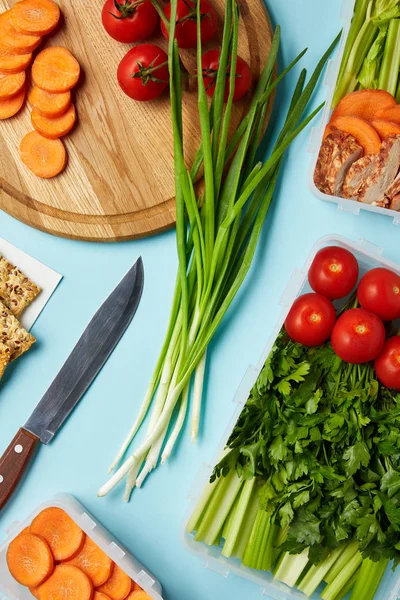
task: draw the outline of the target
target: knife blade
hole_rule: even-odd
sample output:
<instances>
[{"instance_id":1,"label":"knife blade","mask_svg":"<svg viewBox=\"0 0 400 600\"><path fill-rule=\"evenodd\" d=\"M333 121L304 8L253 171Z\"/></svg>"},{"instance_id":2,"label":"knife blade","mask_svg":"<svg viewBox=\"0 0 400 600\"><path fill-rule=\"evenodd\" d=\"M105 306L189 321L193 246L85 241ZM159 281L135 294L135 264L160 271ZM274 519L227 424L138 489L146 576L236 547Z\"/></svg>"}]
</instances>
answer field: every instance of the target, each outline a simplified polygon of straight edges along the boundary
<instances>
[{"instance_id":1,"label":"knife blade","mask_svg":"<svg viewBox=\"0 0 400 600\"><path fill-rule=\"evenodd\" d=\"M0 460L0 511L11 496L27 467L39 442L48 444L63 424L87 390L115 348L136 313L142 294L144 282L144 272L142 259L140 258L133 266L95 314L65 363L23 427L17 433Z\"/></svg>"}]
</instances>

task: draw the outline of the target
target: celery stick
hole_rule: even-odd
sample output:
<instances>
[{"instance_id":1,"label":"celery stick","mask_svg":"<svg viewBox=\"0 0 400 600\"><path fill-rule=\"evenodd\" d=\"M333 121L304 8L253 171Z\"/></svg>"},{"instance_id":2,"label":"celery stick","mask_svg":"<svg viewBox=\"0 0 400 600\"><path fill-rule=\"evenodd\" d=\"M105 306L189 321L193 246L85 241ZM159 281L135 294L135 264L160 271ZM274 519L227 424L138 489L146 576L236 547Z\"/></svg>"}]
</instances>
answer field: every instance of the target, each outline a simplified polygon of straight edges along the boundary
<instances>
[{"instance_id":1,"label":"celery stick","mask_svg":"<svg viewBox=\"0 0 400 600\"><path fill-rule=\"evenodd\" d=\"M364 61L358 77L359 84L365 89L379 89L379 79L383 54L385 49L387 33L387 27L381 27L378 34L367 55Z\"/></svg>"},{"instance_id":2,"label":"celery stick","mask_svg":"<svg viewBox=\"0 0 400 600\"><path fill-rule=\"evenodd\" d=\"M361 567L358 568L358 569L348 581L341 591L334 600L344 600L348 594L353 588L357 580L360 573Z\"/></svg>"},{"instance_id":3,"label":"celery stick","mask_svg":"<svg viewBox=\"0 0 400 600\"><path fill-rule=\"evenodd\" d=\"M396 93L396 99L397 103L400 103L400 79L399 81Z\"/></svg>"},{"instance_id":4,"label":"celery stick","mask_svg":"<svg viewBox=\"0 0 400 600\"><path fill-rule=\"evenodd\" d=\"M279 528L275 524L271 523L267 541L266 540L266 545L263 550L263 554L260 569L266 571L271 571L274 561L274 546L277 535Z\"/></svg>"},{"instance_id":5,"label":"celery stick","mask_svg":"<svg viewBox=\"0 0 400 600\"><path fill-rule=\"evenodd\" d=\"M247 512L254 488L255 488L256 479L254 476L253 479L245 481L242 489L236 500L234 508L231 512L232 518L228 518L229 523L225 537L225 543L221 553L227 557L232 556L241 528L243 522L247 517Z\"/></svg>"},{"instance_id":6,"label":"celery stick","mask_svg":"<svg viewBox=\"0 0 400 600\"><path fill-rule=\"evenodd\" d=\"M217 486L222 483L222 477L212 483L207 482L206 487L205 487L193 513L186 527L187 533L193 533L197 527L200 520L205 511L210 499L214 492Z\"/></svg>"},{"instance_id":7,"label":"celery stick","mask_svg":"<svg viewBox=\"0 0 400 600\"><path fill-rule=\"evenodd\" d=\"M389 24L385 47L379 79L379 88L387 91L393 95L396 95L400 64L400 19L392 19Z\"/></svg>"},{"instance_id":8,"label":"celery stick","mask_svg":"<svg viewBox=\"0 0 400 600\"><path fill-rule=\"evenodd\" d=\"M289 528L289 526L285 526L285 527L280 529L276 537L274 546L273 555L273 563L277 560L282 552L280 548L281 545L286 541Z\"/></svg>"},{"instance_id":9,"label":"celery stick","mask_svg":"<svg viewBox=\"0 0 400 600\"><path fill-rule=\"evenodd\" d=\"M225 478L222 478L222 484L218 486L209 503L199 524L195 537L195 541L201 541L211 546L215 544L217 538L222 532L223 525L243 484L243 482L238 476L235 470L231 470Z\"/></svg>"},{"instance_id":10,"label":"celery stick","mask_svg":"<svg viewBox=\"0 0 400 600\"><path fill-rule=\"evenodd\" d=\"M369 5L369 0L357 0L354 11L349 32L347 37L344 51L338 77L338 82L340 80L347 65L352 48L358 35L360 30L366 19L367 9Z\"/></svg>"},{"instance_id":11,"label":"celery stick","mask_svg":"<svg viewBox=\"0 0 400 600\"><path fill-rule=\"evenodd\" d=\"M261 537L261 541L260 545L258 549L256 560L256 564L255 568L258 570L262 570L265 555L269 553L267 549L268 545L270 541L271 533L271 529L273 528L273 524L271 523L270 516L266 514L266 518L264 521L263 533Z\"/></svg>"},{"instance_id":12,"label":"celery stick","mask_svg":"<svg viewBox=\"0 0 400 600\"><path fill-rule=\"evenodd\" d=\"M275 579L284 583L290 587L294 587L294 586L301 576L308 563L308 549L305 549L301 554L293 555L286 552L282 556L279 561L276 569L274 573L274 577Z\"/></svg>"},{"instance_id":13,"label":"celery stick","mask_svg":"<svg viewBox=\"0 0 400 600\"><path fill-rule=\"evenodd\" d=\"M341 544L339 547L330 552L324 560L319 565L312 565L298 587L306 596L310 597L323 580L325 576L335 563L343 552L345 548L345 544Z\"/></svg>"},{"instance_id":14,"label":"celery stick","mask_svg":"<svg viewBox=\"0 0 400 600\"><path fill-rule=\"evenodd\" d=\"M373 600L376 592L377 591L389 563L389 559L383 557L377 563L369 559L365 559L362 564L357 581L353 590L350 600Z\"/></svg>"},{"instance_id":15,"label":"celery stick","mask_svg":"<svg viewBox=\"0 0 400 600\"><path fill-rule=\"evenodd\" d=\"M233 556L234 556L242 560L244 553L252 531L259 507L259 488L258 484L253 491L246 514L246 518L242 522L233 552Z\"/></svg>"},{"instance_id":16,"label":"celery stick","mask_svg":"<svg viewBox=\"0 0 400 600\"><path fill-rule=\"evenodd\" d=\"M221 537L225 540L226 540L232 527L236 517L236 511L239 503L240 497L240 495L238 495L235 500L233 505L227 517L222 530L222 534Z\"/></svg>"},{"instance_id":17,"label":"celery stick","mask_svg":"<svg viewBox=\"0 0 400 600\"><path fill-rule=\"evenodd\" d=\"M259 508L243 557L243 565L252 568L257 568L259 555L262 542L266 529L268 533L270 526L270 517L265 511Z\"/></svg>"},{"instance_id":18,"label":"celery stick","mask_svg":"<svg viewBox=\"0 0 400 600\"><path fill-rule=\"evenodd\" d=\"M322 600L335 600L337 596L343 589L362 563L363 560L360 552L357 552L351 559L343 568L332 582L328 584L324 590L321 595Z\"/></svg>"},{"instance_id":19,"label":"celery stick","mask_svg":"<svg viewBox=\"0 0 400 600\"><path fill-rule=\"evenodd\" d=\"M324 580L329 584L334 580L344 567L358 551L359 546L357 540L347 545L345 549L336 562L327 574Z\"/></svg>"}]
</instances>

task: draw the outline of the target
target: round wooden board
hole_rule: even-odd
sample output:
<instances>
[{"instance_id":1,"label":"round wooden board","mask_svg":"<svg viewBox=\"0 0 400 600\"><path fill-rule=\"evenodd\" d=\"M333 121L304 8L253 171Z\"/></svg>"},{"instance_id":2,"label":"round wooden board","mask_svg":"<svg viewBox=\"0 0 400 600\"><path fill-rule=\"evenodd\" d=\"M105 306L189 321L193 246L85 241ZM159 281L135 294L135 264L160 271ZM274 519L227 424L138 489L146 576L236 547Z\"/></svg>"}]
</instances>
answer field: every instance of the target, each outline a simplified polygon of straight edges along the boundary
<instances>
[{"instance_id":1,"label":"round wooden board","mask_svg":"<svg viewBox=\"0 0 400 600\"><path fill-rule=\"evenodd\" d=\"M19 157L19 144L24 135L32 129L29 104L16 117L0 122L0 208L26 224L58 236L89 241L117 241L143 237L165 230L175 223L175 212L172 133L168 95L152 103L137 103L125 96L118 86L116 75L117 66L130 46L117 43L105 34L101 22L102 0L95 0L90 8L86 0L60 0L64 20L56 32L44 39L42 46L61 45L71 50L80 62L83 72L82 80L73 93L79 119L78 125L65 139L69 160L66 170L59 177L49 180L40 180L25 167ZM262 0L239 0L241 11L239 53L251 65L256 81L270 50L272 38L272 28ZM200 133L197 117L197 97L195 80L191 80L189 91L184 93L184 128L186 157L189 165L199 147ZM186 50L181 56L190 73L195 73L195 52ZM234 106L233 130L245 112L248 98ZM222 32L224 0L215 0ZM166 48L166 42L161 35L150 41ZM6 0L0 0L0 11L10 8ZM218 47L218 39L209 44L209 48Z\"/></svg>"}]
</instances>

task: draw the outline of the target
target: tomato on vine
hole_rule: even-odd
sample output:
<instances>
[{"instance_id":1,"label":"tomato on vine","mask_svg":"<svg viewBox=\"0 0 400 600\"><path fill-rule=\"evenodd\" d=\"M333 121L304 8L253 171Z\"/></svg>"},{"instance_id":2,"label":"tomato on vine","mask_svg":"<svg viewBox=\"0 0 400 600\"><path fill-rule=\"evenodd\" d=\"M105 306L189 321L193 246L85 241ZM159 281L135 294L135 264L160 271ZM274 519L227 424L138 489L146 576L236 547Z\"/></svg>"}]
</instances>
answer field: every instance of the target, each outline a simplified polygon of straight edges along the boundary
<instances>
[{"instance_id":1,"label":"tomato on vine","mask_svg":"<svg viewBox=\"0 0 400 600\"><path fill-rule=\"evenodd\" d=\"M141 44L130 50L121 61L117 73L118 81L121 88L128 96L135 100L142 101L148 101L159 97L169 85L168 57L162 49L155 45L151 44Z\"/></svg>"},{"instance_id":2,"label":"tomato on vine","mask_svg":"<svg viewBox=\"0 0 400 600\"><path fill-rule=\"evenodd\" d=\"M220 50L211 50L202 55L202 73L207 95L212 96L214 95L220 55ZM250 67L239 55L237 58L235 82L233 100L237 101L247 94L252 84L252 73ZM228 100L230 88L230 63L227 70L227 77L225 87L225 94L224 98L225 102Z\"/></svg>"},{"instance_id":3,"label":"tomato on vine","mask_svg":"<svg viewBox=\"0 0 400 600\"><path fill-rule=\"evenodd\" d=\"M175 37L180 48L195 48L197 44L197 11L196 2L189 0L178 0L177 7ZM209 0L200 0L201 26L201 42L205 43L212 39L216 32L218 23L216 10ZM169 2L163 10L168 20L170 20L171 10L171 5ZM169 36L165 25L162 21L161 26L162 33L167 40Z\"/></svg>"},{"instance_id":4,"label":"tomato on vine","mask_svg":"<svg viewBox=\"0 0 400 600\"><path fill-rule=\"evenodd\" d=\"M108 34L114 39L123 43L132 43L137 41L146 39L154 33L159 23L159 17L157 12L150 0L119 0L106 0L102 12L102 19L103 25Z\"/></svg>"}]
</instances>

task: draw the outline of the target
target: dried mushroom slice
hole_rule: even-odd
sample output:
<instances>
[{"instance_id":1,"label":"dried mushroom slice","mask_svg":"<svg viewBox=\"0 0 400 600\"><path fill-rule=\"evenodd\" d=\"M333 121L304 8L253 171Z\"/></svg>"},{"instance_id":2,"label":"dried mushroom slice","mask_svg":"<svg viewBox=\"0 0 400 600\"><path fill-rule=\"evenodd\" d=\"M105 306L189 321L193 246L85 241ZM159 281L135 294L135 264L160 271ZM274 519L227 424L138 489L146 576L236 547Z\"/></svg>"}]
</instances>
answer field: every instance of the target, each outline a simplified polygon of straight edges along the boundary
<instances>
[{"instance_id":1,"label":"dried mushroom slice","mask_svg":"<svg viewBox=\"0 0 400 600\"><path fill-rule=\"evenodd\" d=\"M30 348L36 340L33 336L24 329L18 320L6 306L0 301L0 342L8 347L11 353L10 362L16 359L22 354L30 349Z\"/></svg>"},{"instance_id":2,"label":"dried mushroom slice","mask_svg":"<svg viewBox=\"0 0 400 600\"><path fill-rule=\"evenodd\" d=\"M11 354L9 349L6 344L0 343L0 379L1 379L7 366L10 361Z\"/></svg>"},{"instance_id":3,"label":"dried mushroom slice","mask_svg":"<svg viewBox=\"0 0 400 600\"><path fill-rule=\"evenodd\" d=\"M34 300L41 290L36 284L31 281L16 267L10 263L2 256L0 256L0 298L4 304L8 307L15 316L19 316L26 307Z\"/></svg>"}]
</instances>

